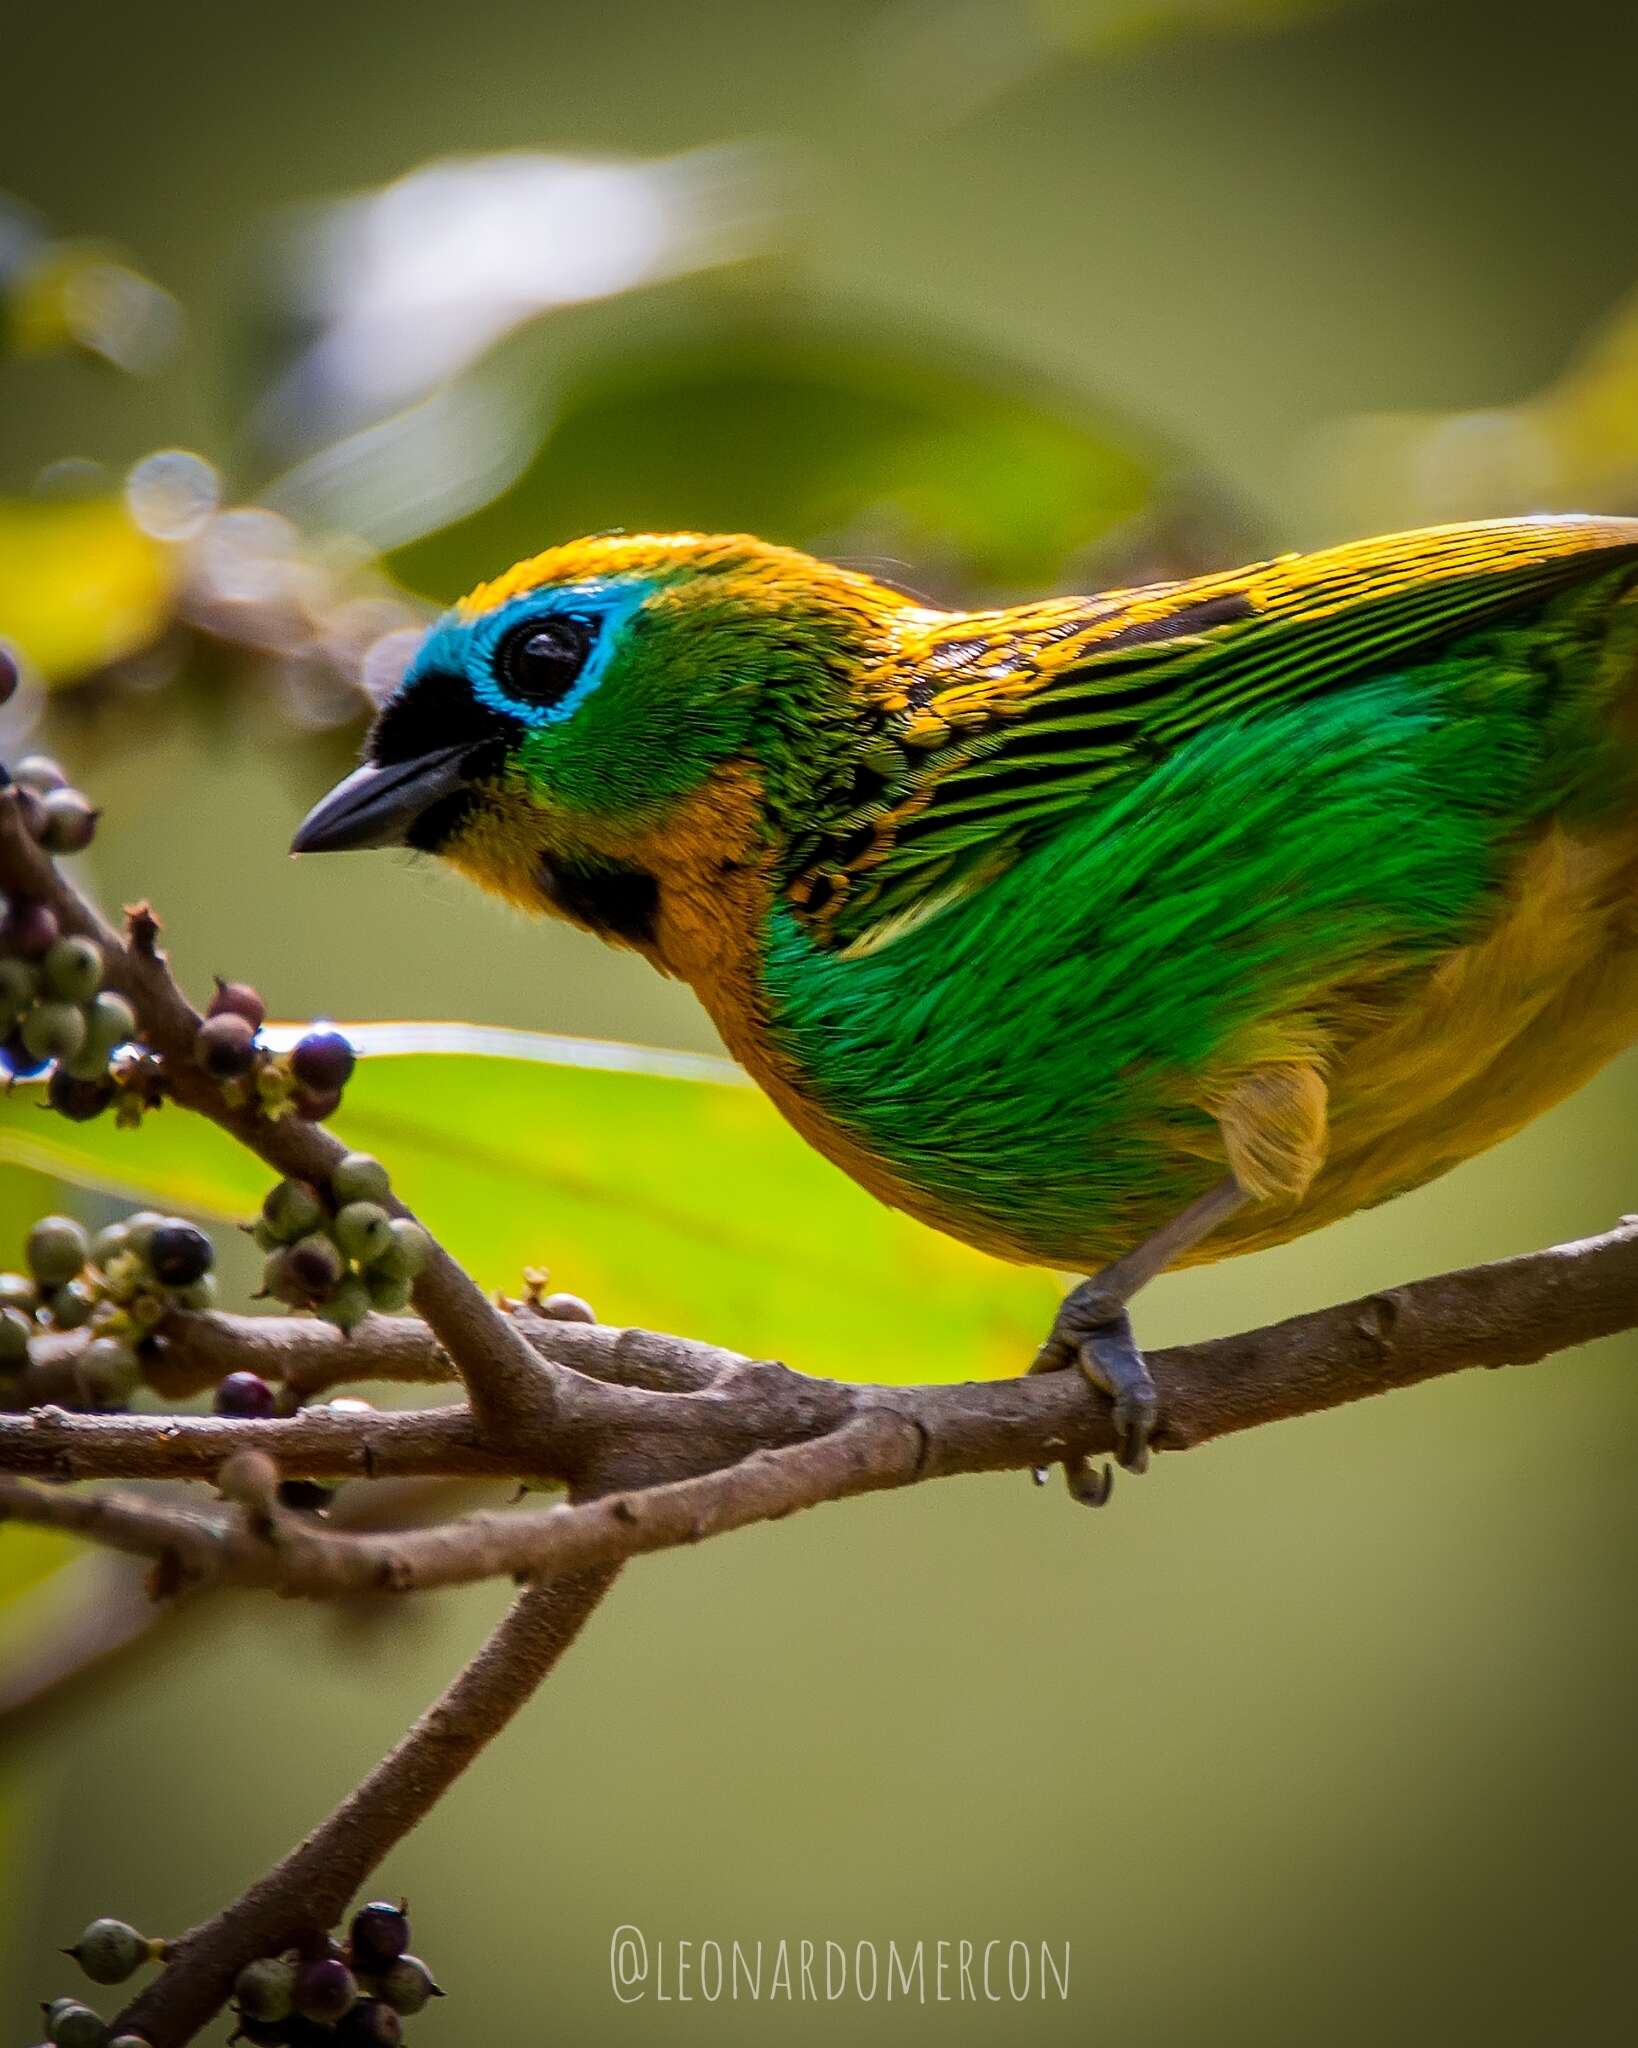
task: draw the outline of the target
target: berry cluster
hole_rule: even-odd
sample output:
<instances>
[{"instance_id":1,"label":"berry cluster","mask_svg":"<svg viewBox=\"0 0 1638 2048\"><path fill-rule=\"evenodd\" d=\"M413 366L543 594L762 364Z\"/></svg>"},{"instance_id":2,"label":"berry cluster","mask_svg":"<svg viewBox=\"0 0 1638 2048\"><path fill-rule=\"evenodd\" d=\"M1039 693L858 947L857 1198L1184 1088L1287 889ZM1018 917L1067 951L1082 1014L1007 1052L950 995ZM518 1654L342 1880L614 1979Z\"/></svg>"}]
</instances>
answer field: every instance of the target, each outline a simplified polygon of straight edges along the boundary
<instances>
[{"instance_id":1,"label":"berry cluster","mask_svg":"<svg viewBox=\"0 0 1638 2048\"><path fill-rule=\"evenodd\" d=\"M252 1089L265 1115L275 1120L289 1112L306 1121L322 1121L335 1111L357 1062L353 1048L342 1034L326 1026L305 1033L285 1055L271 1054L257 1038L266 1017L265 1003L253 986L219 979L206 1016L195 1037L194 1054L197 1064L235 1100L247 1100Z\"/></svg>"},{"instance_id":2,"label":"berry cluster","mask_svg":"<svg viewBox=\"0 0 1638 2048\"><path fill-rule=\"evenodd\" d=\"M165 1943L149 1939L127 1923L108 1917L92 1921L74 1945L66 1951L94 1983L111 1986L125 1981L146 1963L163 1959ZM60 1997L44 2008L47 2042L53 2048L149 2048L143 2037L129 2033L111 2034L108 2025L94 2009L72 1997Z\"/></svg>"},{"instance_id":3,"label":"berry cluster","mask_svg":"<svg viewBox=\"0 0 1638 2048\"><path fill-rule=\"evenodd\" d=\"M390 1314L408 1308L413 1282L425 1264L431 1243L418 1224L389 1213L390 1184L386 1169L371 1155L350 1152L339 1161L324 1191L303 1180L282 1180L270 1191L251 1233L268 1256L264 1270L264 1292L294 1308L310 1310L348 1332L372 1310Z\"/></svg>"},{"instance_id":4,"label":"berry cluster","mask_svg":"<svg viewBox=\"0 0 1638 2048\"><path fill-rule=\"evenodd\" d=\"M73 1392L83 1405L96 1411L124 1408L144 1374L142 1345L171 1309L205 1309L215 1300L214 1249L206 1233L182 1219L141 1210L92 1237L74 1218L47 1215L32 1226L25 1247L26 1273L0 1273L0 1402L30 1362L30 1344L38 1334L91 1328L90 1340L73 1361Z\"/></svg>"},{"instance_id":5,"label":"berry cluster","mask_svg":"<svg viewBox=\"0 0 1638 2048\"><path fill-rule=\"evenodd\" d=\"M48 1095L52 1106L79 1122L100 1115L114 1100L117 1088L110 1067L115 1052L133 1039L137 1028L134 1012L119 994L102 988L105 964L98 947L88 938L60 935L56 914L39 901L12 898L0 923L0 1064L13 1077L29 1078L55 1062Z\"/></svg>"},{"instance_id":6,"label":"berry cluster","mask_svg":"<svg viewBox=\"0 0 1638 2048\"><path fill-rule=\"evenodd\" d=\"M345 1947L321 1932L310 1935L289 1950L249 1963L239 1974L233 1991L239 2023L237 2036L259 2048L393 2048L403 2040L403 2019L421 2011L432 1997L443 1995L424 1963L409 1953L410 1925L405 1905L376 1901L354 1913Z\"/></svg>"}]
</instances>

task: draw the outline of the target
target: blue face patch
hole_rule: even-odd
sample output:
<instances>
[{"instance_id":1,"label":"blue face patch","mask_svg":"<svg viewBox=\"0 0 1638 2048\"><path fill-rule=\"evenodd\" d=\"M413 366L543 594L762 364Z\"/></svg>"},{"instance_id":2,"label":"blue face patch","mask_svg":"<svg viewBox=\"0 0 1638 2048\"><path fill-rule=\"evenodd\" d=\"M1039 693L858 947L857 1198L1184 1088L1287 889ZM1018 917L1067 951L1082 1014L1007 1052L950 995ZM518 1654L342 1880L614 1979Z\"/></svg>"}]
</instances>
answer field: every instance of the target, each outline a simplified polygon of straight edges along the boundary
<instances>
[{"instance_id":1,"label":"blue face patch","mask_svg":"<svg viewBox=\"0 0 1638 2048\"><path fill-rule=\"evenodd\" d=\"M477 702L529 728L537 730L566 722L601 683L626 625L655 586L646 578L616 578L553 586L526 592L473 619L448 613L431 632L406 673L405 683L434 670L464 675ZM524 629L570 614L591 628L590 647L570 688L550 706L532 702L509 691L500 667L502 652Z\"/></svg>"}]
</instances>

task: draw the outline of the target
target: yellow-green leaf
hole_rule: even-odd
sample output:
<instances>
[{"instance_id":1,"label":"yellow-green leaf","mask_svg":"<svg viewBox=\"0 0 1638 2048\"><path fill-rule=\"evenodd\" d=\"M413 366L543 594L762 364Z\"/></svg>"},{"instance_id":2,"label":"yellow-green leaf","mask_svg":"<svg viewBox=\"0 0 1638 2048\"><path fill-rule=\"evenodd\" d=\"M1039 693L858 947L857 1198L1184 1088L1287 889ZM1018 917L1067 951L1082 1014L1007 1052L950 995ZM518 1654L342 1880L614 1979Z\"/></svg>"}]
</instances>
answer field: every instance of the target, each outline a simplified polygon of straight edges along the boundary
<instances>
[{"instance_id":1,"label":"yellow-green leaf","mask_svg":"<svg viewBox=\"0 0 1638 2048\"><path fill-rule=\"evenodd\" d=\"M810 1150L727 1062L465 1026L342 1026L365 1053L334 1124L343 1139L384 1159L401 1194L486 1285L517 1288L524 1265L548 1265L556 1285L587 1295L605 1321L679 1330L815 1371L857 1378L950 1379L1020 1370L1049 1315L1055 1289L1045 1275L1007 1268L883 1208ZM252 1214L268 1182L265 1168L202 1120L168 1108L131 1133L107 1119L81 1126L40 1113L35 1090L16 1089L0 1109L0 1160L224 1220Z\"/></svg>"}]
</instances>

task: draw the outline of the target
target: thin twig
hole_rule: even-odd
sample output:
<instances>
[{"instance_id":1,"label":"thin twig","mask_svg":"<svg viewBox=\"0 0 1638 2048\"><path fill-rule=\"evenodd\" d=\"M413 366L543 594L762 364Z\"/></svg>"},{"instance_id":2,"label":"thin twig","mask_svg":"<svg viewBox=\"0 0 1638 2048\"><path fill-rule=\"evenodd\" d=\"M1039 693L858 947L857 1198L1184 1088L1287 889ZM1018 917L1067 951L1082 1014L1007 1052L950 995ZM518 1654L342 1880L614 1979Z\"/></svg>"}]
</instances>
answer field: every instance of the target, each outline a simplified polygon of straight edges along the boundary
<instances>
[{"instance_id":1,"label":"thin twig","mask_svg":"<svg viewBox=\"0 0 1638 2048\"><path fill-rule=\"evenodd\" d=\"M522 1592L488 1642L394 1748L335 1811L234 1903L175 1942L161 1975L119 2015L111 2030L136 2032L156 2048L181 2048L226 2001L237 1971L249 1958L277 1952L306 1930L330 1928L378 1863L425 1815L479 1753L517 1713L553 1668L614 1581L615 1568L563 1578Z\"/></svg>"}]
</instances>

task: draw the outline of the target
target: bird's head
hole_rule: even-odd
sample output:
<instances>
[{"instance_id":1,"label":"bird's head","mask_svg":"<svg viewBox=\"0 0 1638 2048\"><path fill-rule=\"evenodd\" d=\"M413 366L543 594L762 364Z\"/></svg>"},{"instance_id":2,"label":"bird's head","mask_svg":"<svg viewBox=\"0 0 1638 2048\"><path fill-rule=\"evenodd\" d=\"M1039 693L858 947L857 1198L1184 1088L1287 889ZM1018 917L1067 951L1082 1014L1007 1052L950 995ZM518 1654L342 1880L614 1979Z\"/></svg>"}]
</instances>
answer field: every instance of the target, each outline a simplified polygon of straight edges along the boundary
<instances>
[{"instance_id":1,"label":"bird's head","mask_svg":"<svg viewBox=\"0 0 1638 2048\"><path fill-rule=\"evenodd\" d=\"M656 885L647 853L680 836L691 844L718 835L723 859L750 860L792 834L824 791L844 779L869 736L870 714L854 685L860 673L891 657L896 621L915 609L911 600L868 577L747 536L599 536L550 549L476 590L431 628L370 732L364 764L314 807L293 841L297 853L401 845L444 856L481 883L533 909L555 910L614 939L645 945Z\"/></svg>"}]
</instances>

